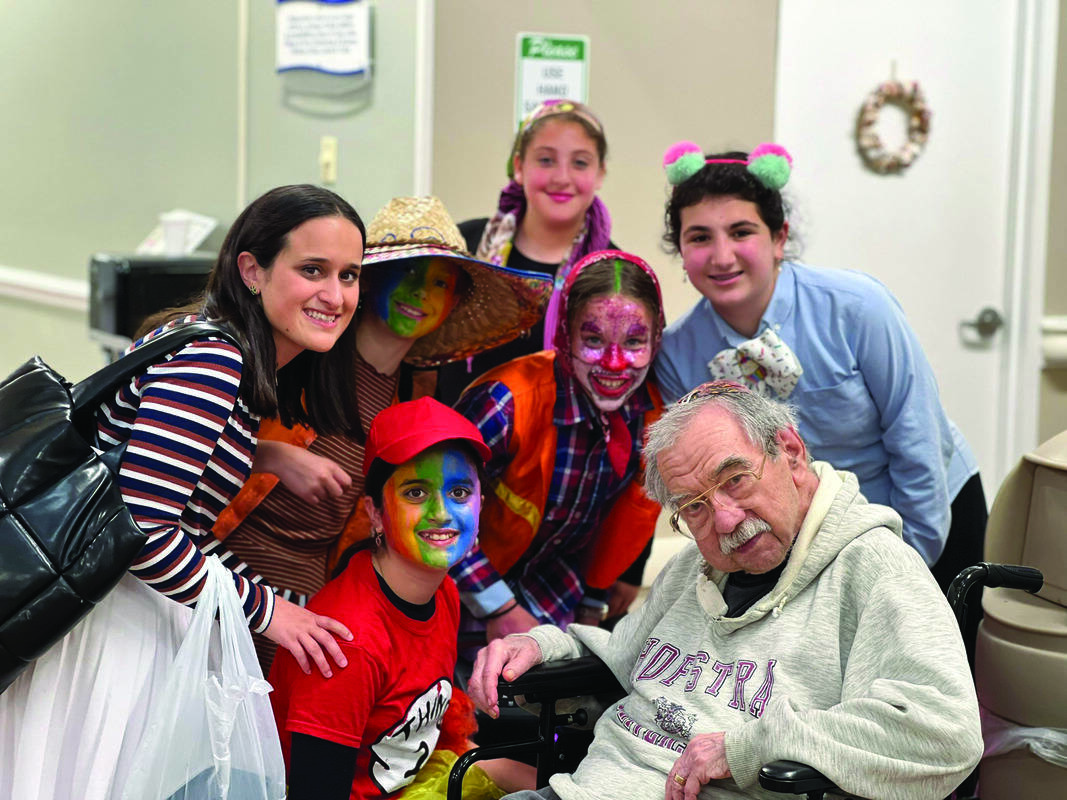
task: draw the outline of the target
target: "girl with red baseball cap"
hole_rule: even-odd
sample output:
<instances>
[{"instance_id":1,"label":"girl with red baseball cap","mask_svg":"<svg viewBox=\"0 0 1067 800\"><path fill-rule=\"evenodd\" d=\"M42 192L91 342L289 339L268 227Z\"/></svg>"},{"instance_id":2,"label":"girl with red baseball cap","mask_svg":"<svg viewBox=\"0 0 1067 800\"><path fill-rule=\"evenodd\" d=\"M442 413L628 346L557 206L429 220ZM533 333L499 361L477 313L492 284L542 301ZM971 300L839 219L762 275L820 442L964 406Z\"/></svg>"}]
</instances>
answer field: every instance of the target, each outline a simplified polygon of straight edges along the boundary
<instances>
[{"instance_id":1,"label":"girl with red baseball cap","mask_svg":"<svg viewBox=\"0 0 1067 800\"><path fill-rule=\"evenodd\" d=\"M314 797L320 799L392 795L413 782L427 763L450 765L456 754L437 753L443 718L453 699L452 677L457 655L459 596L447 570L465 555L476 539L482 501L480 472L490 452L477 428L464 417L430 397L391 406L376 415L368 435L363 466L366 483L365 501L375 536L353 554L339 576L327 584L308 604L309 610L340 620L354 633L351 641L340 643L349 664L326 680L318 671L304 672L288 652L279 650L269 677L275 691L271 696L287 764L290 798ZM483 773L476 778L489 796L499 796ZM426 775L447 774L447 769L429 769Z\"/></svg>"}]
</instances>

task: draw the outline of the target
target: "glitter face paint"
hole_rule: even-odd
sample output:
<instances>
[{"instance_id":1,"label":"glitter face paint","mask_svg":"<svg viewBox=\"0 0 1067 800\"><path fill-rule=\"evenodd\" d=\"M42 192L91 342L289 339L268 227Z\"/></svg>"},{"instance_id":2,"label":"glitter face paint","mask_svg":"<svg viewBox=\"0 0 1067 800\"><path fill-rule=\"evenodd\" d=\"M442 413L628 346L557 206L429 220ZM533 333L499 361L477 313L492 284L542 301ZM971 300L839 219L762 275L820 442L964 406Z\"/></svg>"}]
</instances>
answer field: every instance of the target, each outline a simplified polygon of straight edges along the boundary
<instances>
[{"instance_id":1,"label":"glitter face paint","mask_svg":"<svg viewBox=\"0 0 1067 800\"><path fill-rule=\"evenodd\" d=\"M410 261L407 265L387 272L376 289L372 304L375 312L395 334L401 337L415 339L423 336L438 328L444 321L457 302L456 291L460 268L440 258L418 258Z\"/></svg>"},{"instance_id":2,"label":"glitter face paint","mask_svg":"<svg viewBox=\"0 0 1067 800\"><path fill-rule=\"evenodd\" d=\"M447 569L459 561L468 551L476 539L481 503L481 493L477 469L461 448L445 443L427 450L396 468L384 486L382 519L386 544L391 551L414 563L440 569Z\"/></svg>"},{"instance_id":3,"label":"glitter face paint","mask_svg":"<svg viewBox=\"0 0 1067 800\"><path fill-rule=\"evenodd\" d=\"M653 316L642 302L621 294L596 296L582 308L574 320L574 333L571 343L572 369L578 381L601 412L616 411L644 381L652 359Z\"/></svg>"}]
</instances>

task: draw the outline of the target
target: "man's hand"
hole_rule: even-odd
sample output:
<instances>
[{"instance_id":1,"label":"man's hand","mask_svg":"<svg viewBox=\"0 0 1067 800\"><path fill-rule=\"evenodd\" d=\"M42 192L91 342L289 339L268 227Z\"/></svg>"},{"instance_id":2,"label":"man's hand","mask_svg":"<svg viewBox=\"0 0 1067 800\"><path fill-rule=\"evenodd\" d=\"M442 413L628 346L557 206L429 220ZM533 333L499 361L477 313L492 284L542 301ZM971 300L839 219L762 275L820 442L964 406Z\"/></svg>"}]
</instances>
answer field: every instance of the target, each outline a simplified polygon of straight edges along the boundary
<instances>
[{"instance_id":1,"label":"man's hand","mask_svg":"<svg viewBox=\"0 0 1067 800\"><path fill-rule=\"evenodd\" d=\"M477 706L494 718L499 717L498 682L501 676L507 681L512 681L543 660L540 648L535 640L528 636L512 636L505 639L499 639L492 641L477 653L468 687L468 694Z\"/></svg>"},{"instance_id":2,"label":"man's hand","mask_svg":"<svg viewBox=\"0 0 1067 800\"><path fill-rule=\"evenodd\" d=\"M254 467L256 471L274 473L285 487L306 503L313 505L332 497L339 497L352 485L352 479L339 464L328 458L314 454L298 446L280 442L265 440L259 443Z\"/></svg>"},{"instance_id":3,"label":"man's hand","mask_svg":"<svg viewBox=\"0 0 1067 800\"><path fill-rule=\"evenodd\" d=\"M668 774L665 791L665 800L694 800L703 786L712 780L727 778L732 775L726 759L723 732L701 734L693 737Z\"/></svg>"},{"instance_id":4,"label":"man's hand","mask_svg":"<svg viewBox=\"0 0 1067 800\"><path fill-rule=\"evenodd\" d=\"M516 602L514 607L503 615L487 620L486 638L489 643L513 633L525 633L539 624L535 618L519 604ZM509 599L509 603L515 601Z\"/></svg>"}]
</instances>

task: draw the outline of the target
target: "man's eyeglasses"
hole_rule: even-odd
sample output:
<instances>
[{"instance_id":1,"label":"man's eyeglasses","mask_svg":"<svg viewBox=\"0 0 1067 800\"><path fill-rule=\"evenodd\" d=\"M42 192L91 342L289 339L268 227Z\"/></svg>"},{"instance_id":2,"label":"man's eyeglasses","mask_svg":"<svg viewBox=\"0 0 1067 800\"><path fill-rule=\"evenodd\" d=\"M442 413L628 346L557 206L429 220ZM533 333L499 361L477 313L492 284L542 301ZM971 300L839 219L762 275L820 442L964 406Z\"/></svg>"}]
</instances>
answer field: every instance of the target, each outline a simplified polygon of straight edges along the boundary
<instances>
[{"instance_id":1,"label":"man's eyeglasses","mask_svg":"<svg viewBox=\"0 0 1067 800\"><path fill-rule=\"evenodd\" d=\"M757 470L735 468L727 470L722 478L714 485L697 496L685 502L672 513L669 519L671 527L678 533L698 538L693 532L699 530L702 534L710 529L709 522L713 514L712 503L721 507L740 507L753 496L762 477L767 457L766 452Z\"/></svg>"}]
</instances>

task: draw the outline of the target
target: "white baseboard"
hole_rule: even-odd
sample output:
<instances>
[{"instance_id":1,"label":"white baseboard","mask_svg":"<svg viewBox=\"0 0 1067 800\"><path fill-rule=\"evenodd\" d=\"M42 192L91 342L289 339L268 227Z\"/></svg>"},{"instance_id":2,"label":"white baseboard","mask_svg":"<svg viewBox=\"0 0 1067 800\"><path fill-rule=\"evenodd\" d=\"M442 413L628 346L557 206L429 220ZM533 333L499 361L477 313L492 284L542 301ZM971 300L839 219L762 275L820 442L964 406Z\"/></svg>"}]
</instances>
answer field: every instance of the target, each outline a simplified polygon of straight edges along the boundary
<instances>
[{"instance_id":1,"label":"white baseboard","mask_svg":"<svg viewBox=\"0 0 1067 800\"><path fill-rule=\"evenodd\" d=\"M89 303L89 281L66 278L46 273L0 265L0 298L5 298L29 301L40 305L78 311L87 314Z\"/></svg>"}]
</instances>

